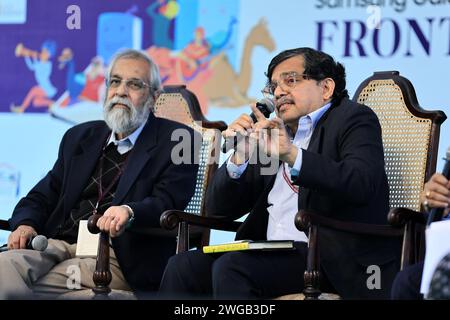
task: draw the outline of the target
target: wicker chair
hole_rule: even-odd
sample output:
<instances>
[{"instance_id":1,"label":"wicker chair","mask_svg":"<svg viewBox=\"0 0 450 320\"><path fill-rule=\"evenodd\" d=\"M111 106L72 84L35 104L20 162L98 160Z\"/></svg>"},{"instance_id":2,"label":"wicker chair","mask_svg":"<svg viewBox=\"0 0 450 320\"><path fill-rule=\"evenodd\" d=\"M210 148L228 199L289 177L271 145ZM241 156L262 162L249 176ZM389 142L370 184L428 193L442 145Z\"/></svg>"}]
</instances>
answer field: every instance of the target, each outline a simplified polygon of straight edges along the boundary
<instances>
[{"instance_id":1,"label":"wicker chair","mask_svg":"<svg viewBox=\"0 0 450 320\"><path fill-rule=\"evenodd\" d=\"M303 211L297 214L295 223L299 230L309 230L309 246L304 294L306 299L317 299L321 293L318 288L320 264L317 244L319 233L319 226L359 234L374 235L382 237L388 237L403 236L403 244L401 256L401 268L423 259L424 250L423 241L423 227L416 223L425 222L425 215L421 211L419 196L425 182L435 172L440 130L441 123L446 119L446 115L441 111L425 111L418 104L414 88L409 80L399 75L396 70L386 72L376 72L362 83L357 90L353 99L372 108L378 116L382 129L382 136L384 148L386 168L390 192L389 199L391 210L388 215L389 225L369 225L338 221Z\"/></svg>"},{"instance_id":2,"label":"wicker chair","mask_svg":"<svg viewBox=\"0 0 450 320\"><path fill-rule=\"evenodd\" d=\"M440 126L446 119L446 115L441 111L425 111L418 104L414 88L408 79L400 76L397 71L390 72L379 72L362 83L355 94L358 102L370 106L378 115L383 131L383 140L387 173L390 189L390 206L391 210L388 216L389 223L394 226L405 228L404 246L402 254L402 269L406 266L424 260L424 251L423 226L426 220L426 213L422 210L419 197L425 183L436 170L440 130Z\"/></svg>"},{"instance_id":3,"label":"wicker chair","mask_svg":"<svg viewBox=\"0 0 450 320\"><path fill-rule=\"evenodd\" d=\"M198 101L194 94L189 91L183 86L166 86L164 94L160 96L155 107L155 114L159 117L170 119L190 126L201 134L203 138L199 156L199 166L195 190L193 197L185 209L186 213L196 216L205 216L205 195L208 183L212 178L218 166L220 151L221 132L228 127L224 121L211 122L205 119L199 107ZM181 224L177 235L178 239L185 239L195 241L190 245L197 247L205 245L209 243L210 229L206 228L197 228L194 232L190 232L188 237L183 236L188 233L187 224ZM189 242L177 241L177 252L181 252L190 248ZM179 106L181 102L181 109Z\"/></svg>"},{"instance_id":4,"label":"wicker chair","mask_svg":"<svg viewBox=\"0 0 450 320\"><path fill-rule=\"evenodd\" d=\"M390 225L375 225L337 221L314 213L303 211L297 212L295 224L300 231L309 231L307 266L304 277L305 285L303 293L283 296L276 299L340 299L338 295L320 292L320 260L318 248L319 226L351 233L389 237L403 237L402 259L401 267L423 259L423 242L421 230L415 223L424 221L424 216L420 211L419 195L424 183L435 172L440 126L447 116L441 111L425 111L419 107L413 85L396 71L375 73L360 85L353 99L372 108L380 119L385 154L386 168L390 189L390 208L389 219ZM162 226L169 229L181 224L199 225L221 230L236 231L241 223L225 221L219 217L198 218L178 211L166 211L161 218Z\"/></svg>"}]
</instances>

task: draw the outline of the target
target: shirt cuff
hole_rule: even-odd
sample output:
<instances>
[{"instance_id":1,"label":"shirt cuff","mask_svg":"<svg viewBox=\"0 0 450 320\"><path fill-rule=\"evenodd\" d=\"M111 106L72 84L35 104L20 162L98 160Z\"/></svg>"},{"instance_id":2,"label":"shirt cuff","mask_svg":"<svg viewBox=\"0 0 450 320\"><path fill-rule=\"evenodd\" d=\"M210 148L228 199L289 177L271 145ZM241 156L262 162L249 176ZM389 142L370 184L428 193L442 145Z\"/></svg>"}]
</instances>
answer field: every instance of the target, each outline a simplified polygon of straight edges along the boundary
<instances>
[{"instance_id":1,"label":"shirt cuff","mask_svg":"<svg viewBox=\"0 0 450 320\"><path fill-rule=\"evenodd\" d=\"M227 161L226 167L229 177L233 179L239 179L246 169L248 165L248 159L245 163L241 165L237 165L232 162L231 159L232 156L230 156Z\"/></svg>"},{"instance_id":2,"label":"shirt cuff","mask_svg":"<svg viewBox=\"0 0 450 320\"><path fill-rule=\"evenodd\" d=\"M294 180L298 177L301 169L302 163L303 150L302 148L298 148L298 151L296 159L292 168L290 169L291 179Z\"/></svg>"}]
</instances>

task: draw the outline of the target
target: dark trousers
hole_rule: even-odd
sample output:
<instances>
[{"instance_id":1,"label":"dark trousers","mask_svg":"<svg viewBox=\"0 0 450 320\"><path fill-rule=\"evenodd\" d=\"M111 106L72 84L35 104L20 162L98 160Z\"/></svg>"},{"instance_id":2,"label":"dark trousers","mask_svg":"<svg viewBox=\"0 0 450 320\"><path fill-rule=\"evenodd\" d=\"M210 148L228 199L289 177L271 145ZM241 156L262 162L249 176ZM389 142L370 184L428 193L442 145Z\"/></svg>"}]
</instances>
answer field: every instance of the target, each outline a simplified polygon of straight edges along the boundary
<instances>
[{"instance_id":1,"label":"dark trousers","mask_svg":"<svg viewBox=\"0 0 450 320\"><path fill-rule=\"evenodd\" d=\"M271 298L292 293L300 293L304 287L303 275L305 270L307 249L306 243L296 243L296 249L291 251L239 251L216 254L205 254L200 251L190 251L171 257L165 270L160 288L160 297L166 299L179 299L194 298L207 299L211 298L220 299L258 299ZM333 291L324 275L321 279L327 291Z\"/></svg>"},{"instance_id":2,"label":"dark trousers","mask_svg":"<svg viewBox=\"0 0 450 320\"><path fill-rule=\"evenodd\" d=\"M422 300L423 296L420 292L421 281L424 264L425 263L422 262L409 266L404 269L397 274L394 280L391 293L391 298L397 300Z\"/></svg>"}]
</instances>

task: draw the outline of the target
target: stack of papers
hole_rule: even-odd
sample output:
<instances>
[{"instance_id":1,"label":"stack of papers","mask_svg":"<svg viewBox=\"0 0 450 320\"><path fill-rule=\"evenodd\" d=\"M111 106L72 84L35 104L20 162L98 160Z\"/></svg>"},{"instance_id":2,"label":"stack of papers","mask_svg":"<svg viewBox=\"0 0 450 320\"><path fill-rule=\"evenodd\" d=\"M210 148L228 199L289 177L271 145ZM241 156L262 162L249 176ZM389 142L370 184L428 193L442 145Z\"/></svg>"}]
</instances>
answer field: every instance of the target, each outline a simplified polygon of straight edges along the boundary
<instances>
[{"instance_id":1,"label":"stack of papers","mask_svg":"<svg viewBox=\"0 0 450 320\"><path fill-rule=\"evenodd\" d=\"M450 251L450 220L443 220L445 221L432 222L426 231L426 251L420 292L427 296L434 271L439 263Z\"/></svg>"}]
</instances>

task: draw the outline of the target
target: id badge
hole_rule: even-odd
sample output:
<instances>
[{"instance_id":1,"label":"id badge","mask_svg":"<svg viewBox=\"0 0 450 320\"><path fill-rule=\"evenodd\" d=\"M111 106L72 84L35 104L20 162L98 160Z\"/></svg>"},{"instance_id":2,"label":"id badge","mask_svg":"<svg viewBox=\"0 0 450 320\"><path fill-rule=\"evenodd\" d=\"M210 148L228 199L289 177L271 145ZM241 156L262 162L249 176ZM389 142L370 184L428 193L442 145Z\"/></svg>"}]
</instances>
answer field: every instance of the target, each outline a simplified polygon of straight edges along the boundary
<instances>
[{"instance_id":1,"label":"id badge","mask_svg":"<svg viewBox=\"0 0 450 320\"><path fill-rule=\"evenodd\" d=\"M99 240L100 233L96 234L90 233L87 227L87 220L80 220L79 223L77 242L76 253L76 257L95 257L97 256Z\"/></svg>"}]
</instances>

